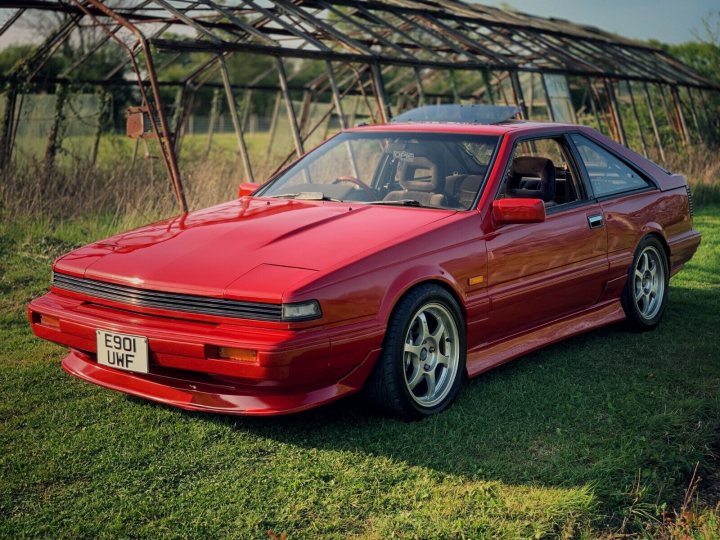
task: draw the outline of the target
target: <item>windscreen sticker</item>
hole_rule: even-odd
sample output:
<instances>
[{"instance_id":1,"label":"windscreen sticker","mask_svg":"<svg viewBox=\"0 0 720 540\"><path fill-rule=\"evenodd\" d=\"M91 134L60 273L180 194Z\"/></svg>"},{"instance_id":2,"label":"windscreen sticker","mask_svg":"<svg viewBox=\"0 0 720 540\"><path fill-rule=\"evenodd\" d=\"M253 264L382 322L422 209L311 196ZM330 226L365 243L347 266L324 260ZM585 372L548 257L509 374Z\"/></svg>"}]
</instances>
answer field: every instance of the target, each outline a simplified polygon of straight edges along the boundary
<instances>
[{"instance_id":1,"label":"windscreen sticker","mask_svg":"<svg viewBox=\"0 0 720 540\"><path fill-rule=\"evenodd\" d=\"M405 151L393 150L393 156L394 158L404 162L413 162L415 157L414 153Z\"/></svg>"}]
</instances>

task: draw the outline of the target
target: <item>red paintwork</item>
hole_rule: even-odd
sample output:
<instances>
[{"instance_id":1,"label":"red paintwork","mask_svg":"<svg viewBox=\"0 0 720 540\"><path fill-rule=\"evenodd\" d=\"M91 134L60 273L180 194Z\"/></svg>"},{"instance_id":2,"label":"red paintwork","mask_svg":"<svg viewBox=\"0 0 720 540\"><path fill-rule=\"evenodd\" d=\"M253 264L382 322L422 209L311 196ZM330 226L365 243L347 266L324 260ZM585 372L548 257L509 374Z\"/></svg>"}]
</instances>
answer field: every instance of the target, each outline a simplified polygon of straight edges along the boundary
<instances>
[{"instance_id":1,"label":"red paintwork","mask_svg":"<svg viewBox=\"0 0 720 540\"><path fill-rule=\"evenodd\" d=\"M261 184L257 183L246 182L240 184L238 191L238 197L240 198L251 195L261 187Z\"/></svg>"},{"instance_id":2,"label":"red paintwork","mask_svg":"<svg viewBox=\"0 0 720 540\"><path fill-rule=\"evenodd\" d=\"M239 414L274 414L294 412L325 403L361 389L381 349L386 323L399 298L415 285L429 281L441 283L457 297L465 316L468 348L467 371L471 377L543 345L625 318L619 300L636 246L644 235L655 232L669 248L672 273L676 273L697 249L701 235L692 228L684 179L669 175L659 167L588 128L550 124L518 123L496 126L421 124L373 126L349 131L437 131L450 133L495 134L502 137L487 185L475 210L464 211L247 197L154 224L85 246L56 260L55 272L143 288L231 299L275 303L318 300L322 308L322 319L295 323L235 319L128 306L55 288L29 305L28 316L37 336L71 347L62 367L77 377L109 388L188 409ZM518 136L580 132L615 151L653 177L660 188L585 204L548 215L538 201L493 201ZM97 328L148 337L151 374L138 374L100 366L94 359ZM258 350L255 363L216 358L218 346ZM586 219L592 214L603 214L605 227L590 230ZM59 318L59 327L41 325L39 314Z\"/></svg>"},{"instance_id":3,"label":"red paintwork","mask_svg":"<svg viewBox=\"0 0 720 540\"><path fill-rule=\"evenodd\" d=\"M516 199L509 198L492 201L492 213L496 224L500 225L522 223L536 223L544 221L546 216L543 201L540 199Z\"/></svg>"}]
</instances>

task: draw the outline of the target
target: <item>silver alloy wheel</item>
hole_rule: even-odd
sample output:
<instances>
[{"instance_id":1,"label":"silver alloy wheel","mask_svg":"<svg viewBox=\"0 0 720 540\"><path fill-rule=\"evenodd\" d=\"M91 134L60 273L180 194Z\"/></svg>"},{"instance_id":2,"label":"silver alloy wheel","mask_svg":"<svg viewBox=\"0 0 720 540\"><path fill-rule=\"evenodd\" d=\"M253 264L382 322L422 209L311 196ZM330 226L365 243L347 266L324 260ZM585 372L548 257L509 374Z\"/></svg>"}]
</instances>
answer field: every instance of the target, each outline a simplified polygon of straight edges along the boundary
<instances>
[{"instance_id":1,"label":"silver alloy wheel","mask_svg":"<svg viewBox=\"0 0 720 540\"><path fill-rule=\"evenodd\" d=\"M458 330L455 320L447 308L442 304L430 302L419 308L412 318L404 341L403 366L405 383L410 395L416 403L424 407L433 407L442 401L449 393L457 376L460 355Z\"/></svg>"},{"instance_id":2,"label":"silver alloy wheel","mask_svg":"<svg viewBox=\"0 0 720 540\"><path fill-rule=\"evenodd\" d=\"M650 320L656 316L661 307L665 290L665 271L662 256L655 247L650 245L644 248L636 261L633 277L633 288L634 300L639 314L645 319Z\"/></svg>"}]
</instances>

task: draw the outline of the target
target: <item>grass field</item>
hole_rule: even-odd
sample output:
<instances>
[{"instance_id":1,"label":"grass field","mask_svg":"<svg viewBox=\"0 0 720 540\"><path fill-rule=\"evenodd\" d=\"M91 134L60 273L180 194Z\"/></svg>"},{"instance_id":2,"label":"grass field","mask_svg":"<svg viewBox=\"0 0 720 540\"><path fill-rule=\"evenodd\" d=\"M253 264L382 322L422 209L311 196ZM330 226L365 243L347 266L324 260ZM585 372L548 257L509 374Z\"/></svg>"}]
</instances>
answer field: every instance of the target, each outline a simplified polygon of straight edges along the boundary
<instances>
[{"instance_id":1,"label":"grass field","mask_svg":"<svg viewBox=\"0 0 720 540\"><path fill-rule=\"evenodd\" d=\"M404 423L369 415L360 400L351 398L317 410L290 417L254 419L188 413L153 404L72 379L59 368L64 349L32 337L24 317L27 301L46 290L52 258L72 247L106 235L119 226L110 219L77 219L62 222L24 221L0 225L0 537L199 537L268 538L267 530L293 538L503 538L661 536L680 524L660 526L661 512L680 507L695 464L701 476L716 480L699 484L700 508L717 504L718 463L713 456L720 448L720 207L704 207L695 220L704 235L701 249L684 271L672 280L668 310L663 324L654 332L633 335L616 326L594 331L527 356L465 384L458 402L448 412L418 423ZM686 515L696 538L720 538L717 511Z\"/></svg>"}]
</instances>

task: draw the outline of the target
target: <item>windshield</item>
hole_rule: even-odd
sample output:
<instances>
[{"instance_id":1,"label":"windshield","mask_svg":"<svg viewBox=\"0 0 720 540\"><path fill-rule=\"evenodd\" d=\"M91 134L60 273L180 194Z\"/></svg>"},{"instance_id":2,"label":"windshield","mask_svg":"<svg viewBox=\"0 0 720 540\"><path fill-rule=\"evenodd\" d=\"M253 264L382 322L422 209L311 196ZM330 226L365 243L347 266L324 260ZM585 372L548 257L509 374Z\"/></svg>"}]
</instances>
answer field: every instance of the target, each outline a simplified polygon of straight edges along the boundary
<instances>
[{"instance_id":1,"label":"windshield","mask_svg":"<svg viewBox=\"0 0 720 540\"><path fill-rule=\"evenodd\" d=\"M338 135L303 158L259 191L257 196L292 198L311 200L329 200L373 204L396 205L456 209L470 209L483 185L498 142L498 136L433 133L374 132L350 132Z\"/></svg>"}]
</instances>

